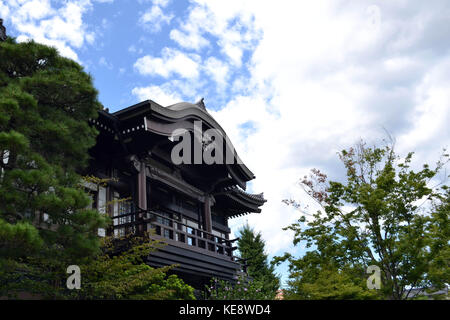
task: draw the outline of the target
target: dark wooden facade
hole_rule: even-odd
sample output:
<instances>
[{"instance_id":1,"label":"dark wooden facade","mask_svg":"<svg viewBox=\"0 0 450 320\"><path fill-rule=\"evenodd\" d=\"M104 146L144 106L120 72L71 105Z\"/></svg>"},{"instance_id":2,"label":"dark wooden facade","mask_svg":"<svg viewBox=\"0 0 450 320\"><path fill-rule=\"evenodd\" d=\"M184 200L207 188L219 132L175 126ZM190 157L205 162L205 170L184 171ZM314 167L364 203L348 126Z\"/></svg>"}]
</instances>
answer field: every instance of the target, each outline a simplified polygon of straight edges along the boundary
<instances>
[{"instance_id":1,"label":"dark wooden facade","mask_svg":"<svg viewBox=\"0 0 450 320\"><path fill-rule=\"evenodd\" d=\"M3 19L0 18L0 41L5 41L7 38L6 32L6 28L3 25Z\"/></svg>"},{"instance_id":2,"label":"dark wooden facade","mask_svg":"<svg viewBox=\"0 0 450 320\"><path fill-rule=\"evenodd\" d=\"M96 145L91 151L92 159L87 173L102 178L112 178L107 186L97 189L95 196L95 205L101 210L108 203L115 199L129 198L130 201L113 202L108 211L113 219L113 227L105 232L119 237L129 233L140 234L153 229L155 238L163 240L168 244L148 257L148 264L155 267L172 264L180 265L175 270L185 281L200 289L212 276L228 280L235 279L242 267L233 255L236 239L229 239L228 219L252 212L258 212L265 201L262 194L250 194L245 191L246 183L255 177L253 173L233 155L235 162L226 164L183 164L175 165L171 159L171 150L177 142L171 137L175 129L183 129L191 133L194 140L194 121L201 121L203 130L214 129L226 138L225 132L206 110L202 100L196 104L180 103L164 108L150 99L122 110L112 113L100 111L98 119L90 121L100 132ZM224 141L223 152L233 152L234 148L228 140Z\"/></svg>"}]
</instances>

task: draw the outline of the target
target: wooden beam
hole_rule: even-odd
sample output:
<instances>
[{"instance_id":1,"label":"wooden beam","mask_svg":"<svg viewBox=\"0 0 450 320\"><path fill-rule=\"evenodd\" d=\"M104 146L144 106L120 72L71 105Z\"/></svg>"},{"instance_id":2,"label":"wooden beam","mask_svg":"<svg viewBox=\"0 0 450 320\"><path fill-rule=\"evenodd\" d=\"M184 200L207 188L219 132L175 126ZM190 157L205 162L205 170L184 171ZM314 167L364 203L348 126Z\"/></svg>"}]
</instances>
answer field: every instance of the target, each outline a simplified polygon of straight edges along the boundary
<instances>
[{"instance_id":1,"label":"wooden beam","mask_svg":"<svg viewBox=\"0 0 450 320\"><path fill-rule=\"evenodd\" d=\"M205 198L204 207L204 218L206 231L210 233L212 232L212 227L211 208L211 198L210 196L206 196Z\"/></svg>"}]
</instances>

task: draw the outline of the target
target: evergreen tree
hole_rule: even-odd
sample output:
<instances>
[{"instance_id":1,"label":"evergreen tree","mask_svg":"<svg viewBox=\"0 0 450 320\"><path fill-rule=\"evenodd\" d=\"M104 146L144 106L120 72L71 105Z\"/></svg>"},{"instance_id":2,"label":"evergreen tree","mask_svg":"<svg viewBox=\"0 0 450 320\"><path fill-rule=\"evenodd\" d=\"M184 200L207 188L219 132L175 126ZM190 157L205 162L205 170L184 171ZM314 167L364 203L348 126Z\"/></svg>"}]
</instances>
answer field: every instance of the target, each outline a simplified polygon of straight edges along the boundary
<instances>
[{"instance_id":1,"label":"evergreen tree","mask_svg":"<svg viewBox=\"0 0 450 320\"><path fill-rule=\"evenodd\" d=\"M280 285L280 281L275 273L273 265L269 265L267 255L265 252L265 244L260 232L256 233L247 223L239 232L238 248L241 258L244 259L247 266L248 275L256 282L260 283L264 295L274 298Z\"/></svg>"},{"instance_id":2,"label":"evergreen tree","mask_svg":"<svg viewBox=\"0 0 450 320\"><path fill-rule=\"evenodd\" d=\"M3 279L0 295L9 290L7 285L18 286L18 279L24 283L34 278L27 262L35 258L74 263L99 252L98 228L106 226L107 219L95 210L86 209L90 203L90 198L79 184L81 178L77 173L87 165L89 148L95 145L97 130L88 124L89 118L96 118L101 105L97 99L97 92L93 86L91 77L74 61L61 57L54 48L32 42L16 43L14 39L9 38L0 44L0 266ZM39 278L39 270L33 273Z\"/></svg>"}]
</instances>

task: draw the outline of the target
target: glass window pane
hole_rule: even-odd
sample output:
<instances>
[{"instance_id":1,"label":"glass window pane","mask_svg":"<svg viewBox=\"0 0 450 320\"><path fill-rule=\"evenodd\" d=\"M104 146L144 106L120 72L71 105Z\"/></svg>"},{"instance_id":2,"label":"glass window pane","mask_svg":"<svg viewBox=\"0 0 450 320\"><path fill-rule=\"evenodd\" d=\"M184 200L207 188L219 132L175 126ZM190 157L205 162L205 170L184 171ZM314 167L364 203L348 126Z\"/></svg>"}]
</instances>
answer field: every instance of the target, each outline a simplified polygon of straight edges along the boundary
<instances>
[{"instance_id":1,"label":"glass window pane","mask_svg":"<svg viewBox=\"0 0 450 320\"><path fill-rule=\"evenodd\" d=\"M104 187L99 187L98 200L98 209L100 213L106 213L106 188Z\"/></svg>"},{"instance_id":2,"label":"glass window pane","mask_svg":"<svg viewBox=\"0 0 450 320\"><path fill-rule=\"evenodd\" d=\"M106 236L106 232L104 228L99 228L98 230L98 234L100 237L104 237Z\"/></svg>"},{"instance_id":3,"label":"glass window pane","mask_svg":"<svg viewBox=\"0 0 450 320\"><path fill-rule=\"evenodd\" d=\"M169 238L170 240L170 230L164 229L164 236L165 238Z\"/></svg>"}]
</instances>

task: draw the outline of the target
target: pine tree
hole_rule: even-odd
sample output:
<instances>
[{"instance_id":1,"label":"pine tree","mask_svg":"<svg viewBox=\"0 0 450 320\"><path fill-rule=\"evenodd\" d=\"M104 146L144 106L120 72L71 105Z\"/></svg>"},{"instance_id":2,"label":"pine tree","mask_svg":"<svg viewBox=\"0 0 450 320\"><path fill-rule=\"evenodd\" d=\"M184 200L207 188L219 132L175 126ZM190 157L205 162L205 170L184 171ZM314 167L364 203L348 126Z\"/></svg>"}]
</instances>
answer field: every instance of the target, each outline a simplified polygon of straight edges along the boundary
<instances>
[{"instance_id":1,"label":"pine tree","mask_svg":"<svg viewBox=\"0 0 450 320\"><path fill-rule=\"evenodd\" d=\"M275 273L273 266L268 264L268 257L265 251L265 244L260 232L256 233L247 223L239 232L238 248L240 255L240 257L246 261L248 275L255 281L261 283L264 294L274 298L278 289L279 289L280 283L279 279Z\"/></svg>"},{"instance_id":2,"label":"pine tree","mask_svg":"<svg viewBox=\"0 0 450 320\"><path fill-rule=\"evenodd\" d=\"M98 228L106 226L107 219L94 210L86 209L92 200L79 184L80 180L78 173L88 164L88 149L95 144L97 132L87 121L91 118L96 118L101 105L97 99L97 90L93 87L91 77L75 62L60 56L55 49L35 42L16 43L14 39L9 38L0 44L0 245L0 275L9 279L0 289L0 295L6 291L7 283L17 285L18 279L24 283L30 279L29 260L34 258L76 262L99 252ZM13 276L4 270L16 270Z\"/></svg>"}]
</instances>

